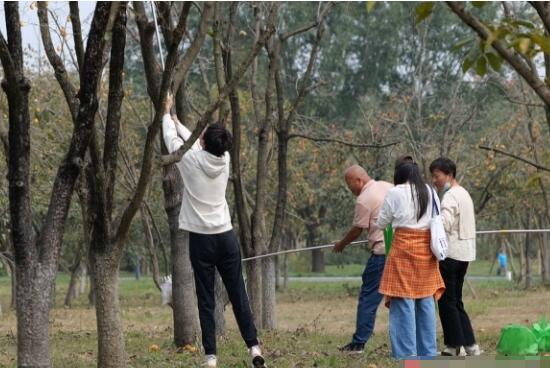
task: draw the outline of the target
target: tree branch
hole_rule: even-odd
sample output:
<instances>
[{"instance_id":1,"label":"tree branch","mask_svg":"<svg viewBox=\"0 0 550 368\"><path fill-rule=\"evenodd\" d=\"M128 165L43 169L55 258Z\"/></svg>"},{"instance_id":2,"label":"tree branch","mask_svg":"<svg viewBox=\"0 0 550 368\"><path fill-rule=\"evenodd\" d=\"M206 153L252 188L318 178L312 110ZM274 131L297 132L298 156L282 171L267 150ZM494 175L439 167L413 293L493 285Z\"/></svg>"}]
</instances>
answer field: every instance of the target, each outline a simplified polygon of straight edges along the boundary
<instances>
[{"instance_id":1,"label":"tree branch","mask_svg":"<svg viewBox=\"0 0 550 368\"><path fill-rule=\"evenodd\" d=\"M15 2L5 2L4 5L8 43L0 33L0 56L3 66L5 79L2 83L2 87L7 96L9 113L8 148L8 190L10 214L11 235L15 256L19 264L25 265L32 258L36 258L35 235L33 228L33 222L29 176L30 172L30 120L28 104L31 85L29 80L24 76L22 42L19 9L19 4Z\"/></svg>"},{"instance_id":2,"label":"tree branch","mask_svg":"<svg viewBox=\"0 0 550 368\"><path fill-rule=\"evenodd\" d=\"M230 153L231 157L232 173L234 177L233 183L235 200L235 212L236 210L239 226L239 233L244 253L249 255L250 251L249 246L251 244L250 237L250 219L246 206L241 171L241 163L240 159L241 147L241 114L239 96L236 89L229 91L229 101L231 113L231 125L233 136L233 147ZM226 81L233 79L233 69L231 41L231 33L228 33L226 45L227 47L223 55L224 68ZM230 26L232 30L234 21L235 23L236 6L230 8ZM202 73L206 85L208 85L208 81L206 73Z\"/></svg>"},{"instance_id":3,"label":"tree branch","mask_svg":"<svg viewBox=\"0 0 550 368\"><path fill-rule=\"evenodd\" d=\"M550 11L548 2L529 1L528 3L536 10L545 27L546 33L550 35Z\"/></svg>"},{"instance_id":4,"label":"tree branch","mask_svg":"<svg viewBox=\"0 0 550 368\"><path fill-rule=\"evenodd\" d=\"M398 141L384 144L376 144L356 143L345 141L338 139L333 138L315 137L309 136L304 134L292 133L294 134L289 134L288 138L289 140L295 138L300 138L316 142L327 143L336 143L355 148L371 148L380 149L385 148L399 144L402 142Z\"/></svg>"},{"instance_id":5,"label":"tree branch","mask_svg":"<svg viewBox=\"0 0 550 368\"><path fill-rule=\"evenodd\" d=\"M73 37L78 66L80 71L82 67L84 56L84 50L81 27L79 10L78 1L69 1L70 12L70 16L73 32Z\"/></svg>"},{"instance_id":6,"label":"tree branch","mask_svg":"<svg viewBox=\"0 0 550 368\"><path fill-rule=\"evenodd\" d=\"M315 22L311 24L298 29L294 31L283 34L279 36L280 41L283 42L292 37L299 34L304 33L314 28L318 25L318 22Z\"/></svg>"},{"instance_id":7,"label":"tree branch","mask_svg":"<svg viewBox=\"0 0 550 368\"><path fill-rule=\"evenodd\" d=\"M511 52L503 42L499 40L495 40L490 44L499 54L506 61L520 74L546 104L550 106L550 90L547 86L529 66L525 64L521 58ZM491 34L490 30L481 22L481 20L471 13L465 10L465 3L461 2L447 2L447 4L452 11L467 25L474 30L483 41L487 40Z\"/></svg>"},{"instance_id":8,"label":"tree branch","mask_svg":"<svg viewBox=\"0 0 550 368\"><path fill-rule=\"evenodd\" d=\"M38 16L42 41L46 55L52 67L53 67L55 76L63 92L69 108L74 123L78 113L78 101L76 97L76 91L72 83L70 82L68 74L64 64L60 56L56 53L55 48L51 39L49 22L48 17L48 13L47 2L43 1L37 1L38 11Z\"/></svg>"},{"instance_id":9,"label":"tree branch","mask_svg":"<svg viewBox=\"0 0 550 368\"><path fill-rule=\"evenodd\" d=\"M537 163L527 159L521 157L514 154L503 151L499 149L481 145L477 147L484 150L492 151L512 158L521 161L530 165L540 170L546 171L550 172L550 168L541 165Z\"/></svg>"},{"instance_id":10,"label":"tree branch","mask_svg":"<svg viewBox=\"0 0 550 368\"><path fill-rule=\"evenodd\" d=\"M213 8L213 4L210 2L205 2L201 17L201 21L195 37L186 52L183 58L177 67L174 78L174 91L178 90L181 84L185 79L190 68L193 62L197 56L204 42L208 29L208 22L211 16Z\"/></svg>"},{"instance_id":11,"label":"tree branch","mask_svg":"<svg viewBox=\"0 0 550 368\"><path fill-rule=\"evenodd\" d=\"M172 154L161 157L161 161L163 165L166 165L180 161L183 156L199 137L206 125L210 120L215 110L216 111L232 89L235 88L258 53L272 34L274 33L277 10L280 5L276 3L271 9L268 18L268 24L259 41L255 43L245 60L241 63L232 80L228 81L220 93L215 101L211 103L197 124L190 137L179 150Z\"/></svg>"},{"instance_id":12,"label":"tree branch","mask_svg":"<svg viewBox=\"0 0 550 368\"><path fill-rule=\"evenodd\" d=\"M311 90L315 88L317 84L309 85L317 58L319 47L324 31L324 24L325 18L329 11L333 7L333 3L329 1L321 10L318 14L315 23L317 26L316 36L311 50L306 70L300 84L298 95L291 104L290 110L285 119L284 112L284 106L282 86L279 69L279 49L284 42L285 38L283 36L282 41L275 43L275 48L269 55L274 64L275 70L274 77L277 99L277 110L279 115L277 137L278 135L278 150L277 155L278 179L277 202L269 245L269 251L276 251L279 247L282 235L282 230L285 219L287 197L288 175L287 169L289 132L291 123L295 116L298 108Z\"/></svg>"},{"instance_id":13,"label":"tree branch","mask_svg":"<svg viewBox=\"0 0 550 368\"><path fill-rule=\"evenodd\" d=\"M190 3L185 3L179 18L178 24L174 30L173 34L172 43L168 53L163 74L158 97L156 100L155 115L154 120L148 128L142 162L140 175L136 189L129 203L122 214L116 235L115 241L119 252L121 252L128 234L132 220L137 212L140 208L150 180L152 168L152 162L154 151L154 144L155 138L160 129L164 110L163 106L166 100L178 58L178 48L185 32L187 18L189 13Z\"/></svg>"},{"instance_id":14,"label":"tree branch","mask_svg":"<svg viewBox=\"0 0 550 368\"><path fill-rule=\"evenodd\" d=\"M105 129L103 164L105 173L105 182L106 214L110 223L112 213L113 197L118 154L120 125L122 101L124 96L123 81L125 47L126 43L126 25L127 19L126 10L126 6L121 5L118 11L117 19L114 25L112 35L112 45L109 72L109 89L107 113L107 117Z\"/></svg>"},{"instance_id":15,"label":"tree branch","mask_svg":"<svg viewBox=\"0 0 550 368\"><path fill-rule=\"evenodd\" d=\"M41 255L41 259L48 259L55 258L63 235L63 228L70 204L74 185L79 174L85 152L88 147L94 124L98 106L97 95L97 89L103 66L102 58L105 46L105 33L112 3L98 2L96 6L90 30L81 76L81 82L80 105L77 118L68 153L59 168L54 183L50 203L40 236L39 244L55 244L53 248L44 249Z\"/></svg>"},{"instance_id":16,"label":"tree branch","mask_svg":"<svg viewBox=\"0 0 550 368\"><path fill-rule=\"evenodd\" d=\"M12 85L16 85L17 82L15 77L16 73L14 61L12 59L8 44L2 33L0 31L0 58L4 71L4 76L6 79L8 84Z\"/></svg>"},{"instance_id":17,"label":"tree branch","mask_svg":"<svg viewBox=\"0 0 550 368\"><path fill-rule=\"evenodd\" d=\"M135 19L138 27L140 43L146 79L147 81L147 92L154 104L159 95L161 67L156 58L153 45L154 27L148 20L143 1L135 1L133 5L135 13Z\"/></svg>"}]
</instances>

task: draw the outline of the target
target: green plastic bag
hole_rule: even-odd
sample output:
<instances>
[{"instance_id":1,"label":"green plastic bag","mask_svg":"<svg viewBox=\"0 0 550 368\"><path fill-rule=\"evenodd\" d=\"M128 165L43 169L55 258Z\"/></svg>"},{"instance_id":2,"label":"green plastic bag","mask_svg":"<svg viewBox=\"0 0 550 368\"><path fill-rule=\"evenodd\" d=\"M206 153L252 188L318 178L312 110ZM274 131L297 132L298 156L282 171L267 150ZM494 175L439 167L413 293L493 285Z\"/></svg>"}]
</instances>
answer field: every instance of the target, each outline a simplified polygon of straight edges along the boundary
<instances>
[{"instance_id":1,"label":"green plastic bag","mask_svg":"<svg viewBox=\"0 0 550 368\"><path fill-rule=\"evenodd\" d=\"M515 324L511 324L502 328L500 338L497 346L497 350L499 354L511 356L529 356L538 355L538 343L535 334L528 328L524 326Z\"/></svg>"},{"instance_id":2,"label":"green plastic bag","mask_svg":"<svg viewBox=\"0 0 550 368\"><path fill-rule=\"evenodd\" d=\"M541 318L538 322L533 324L531 330L535 336L538 342L538 347L540 353L550 352L550 324L546 318Z\"/></svg>"},{"instance_id":3,"label":"green plastic bag","mask_svg":"<svg viewBox=\"0 0 550 368\"><path fill-rule=\"evenodd\" d=\"M393 229L391 224L390 224L384 229L383 234L384 234L385 250L385 254L388 255L391 247L391 245L393 238Z\"/></svg>"}]
</instances>

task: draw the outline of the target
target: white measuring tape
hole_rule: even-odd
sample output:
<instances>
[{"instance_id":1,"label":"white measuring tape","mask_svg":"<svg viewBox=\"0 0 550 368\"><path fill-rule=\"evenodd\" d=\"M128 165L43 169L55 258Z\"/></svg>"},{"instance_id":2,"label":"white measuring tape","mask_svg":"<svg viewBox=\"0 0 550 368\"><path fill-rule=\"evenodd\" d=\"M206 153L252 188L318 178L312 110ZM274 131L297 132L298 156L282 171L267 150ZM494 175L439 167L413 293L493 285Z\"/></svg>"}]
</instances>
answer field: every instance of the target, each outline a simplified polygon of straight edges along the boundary
<instances>
[{"instance_id":1,"label":"white measuring tape","mask_svg":"<svg viewBox=\"0 0 550 368\"><path fill-rule=\"evenodd\" d=\"M334 243L316 246L282 251L270 253L265 254L246 258L242 259L242 263L243 262L271 257L281 255L300 252L309 251L334 247ZM529 233L550 233L550 229L510 229L508 230L494 230L476 231L476 235L499 234ZM365 240L363 241L356 241L349 244L350 245L354 245L365 244L369 242Z\"/></svg>"},{"instance_id":2,"label":"white measuring tape","mask_svg":"<svg viewBox=\"0 0 550 368\"><path fill-rule=\"evenodd\" d=\"M153 0L150 3L153 15L154 22L159 51L162 69L164 71L165 67L164 56L163 54L161 41L156 12L156 8Z\"/></svg>"}]
</instances>

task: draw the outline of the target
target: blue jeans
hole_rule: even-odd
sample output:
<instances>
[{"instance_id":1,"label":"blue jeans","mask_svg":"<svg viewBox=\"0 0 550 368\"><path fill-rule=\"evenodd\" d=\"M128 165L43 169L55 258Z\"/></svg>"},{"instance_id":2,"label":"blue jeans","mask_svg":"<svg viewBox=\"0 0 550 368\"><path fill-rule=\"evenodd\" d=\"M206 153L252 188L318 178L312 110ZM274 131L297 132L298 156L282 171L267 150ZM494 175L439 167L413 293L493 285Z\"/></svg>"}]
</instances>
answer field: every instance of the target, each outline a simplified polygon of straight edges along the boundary
<instances>
[{"instance_id":1,"label":"blue jeans","mask_svg":"<svg viewBox=\"0 0 550 368\"><path fill-rule=\"evenodd\" d=\"M435 304L434 298L432 296L422 299L415 299L391 298L389 317L389 330L393 357L397 359L402 359L415 356L424 357L432 357L437 355L436 330Z\"/></svg>"},{"instance_id":2,"label":"blue jeans","mask_svg":"<svg viewBox=\"0 0 550 368\"><path fill-rule=\"evenodd\" d=\"M362 276L362 286L360 292L357 310L356 331L352 339L352 343L365 344L371 336L373 332L375 323L376 313L378 307L384 296L378 292L379 287L384 268L385 260L385 256L372 254L368 261Z\"/></svg>"}]
</instances>

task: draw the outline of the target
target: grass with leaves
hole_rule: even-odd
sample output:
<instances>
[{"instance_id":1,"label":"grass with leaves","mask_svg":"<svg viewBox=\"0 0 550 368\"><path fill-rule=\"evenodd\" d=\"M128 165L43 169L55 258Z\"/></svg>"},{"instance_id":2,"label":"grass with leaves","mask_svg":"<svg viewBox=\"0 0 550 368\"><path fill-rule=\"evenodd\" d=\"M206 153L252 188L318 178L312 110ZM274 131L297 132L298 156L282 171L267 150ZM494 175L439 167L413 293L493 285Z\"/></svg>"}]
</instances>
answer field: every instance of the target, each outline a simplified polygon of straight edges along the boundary
<instances>
[{"instance_id":1,"label":"grass with leaves","mask_svg":"<svg viewBox=\"0 0 550 368\"><path fill-rule=\"evenodd\" d=\"M261 338L270 366L279 368L320 367L396 367L400 365L389 357L390 351L387 332L388 312L384 306L380 306L374 337L369 341L365 354L358 356L349 356L338 352L337 347L348 342L354 330L356 299L359 282L328 283L291 282L286 290L279 292L277 310L278 330L263 332ZM202 360L200 352L180 354L172 344L172 329L171 308L160 306L160 297L150 278L145 277L138 281L125 274L120 283L120 294L125 332L129 367L199 367ZM500 328L507 323L532 323L548 312L546 300L550 300L550 290L540 287L528 291L520 289L513 283L502 281L482 281L473 283L478 298L465 290L465 302L481 345L488 356L495 356ZM54 367L96 367L96 338L94 309L87 306L87 295L81 295L70 309L62 307L68 280L67 275L60 275L57 280L55 306L50 315L51 343ZM4 312L0 320L0 367L16 367L16 327L15 312L8 309L10 288L9 279L0 277L0 301ZM224 367L247 367L248 357L245 347L238 333L230 307L226 311L228 330L226 338L220 338L218 344L219 366Z\"/></svg>"}]
</instances>

